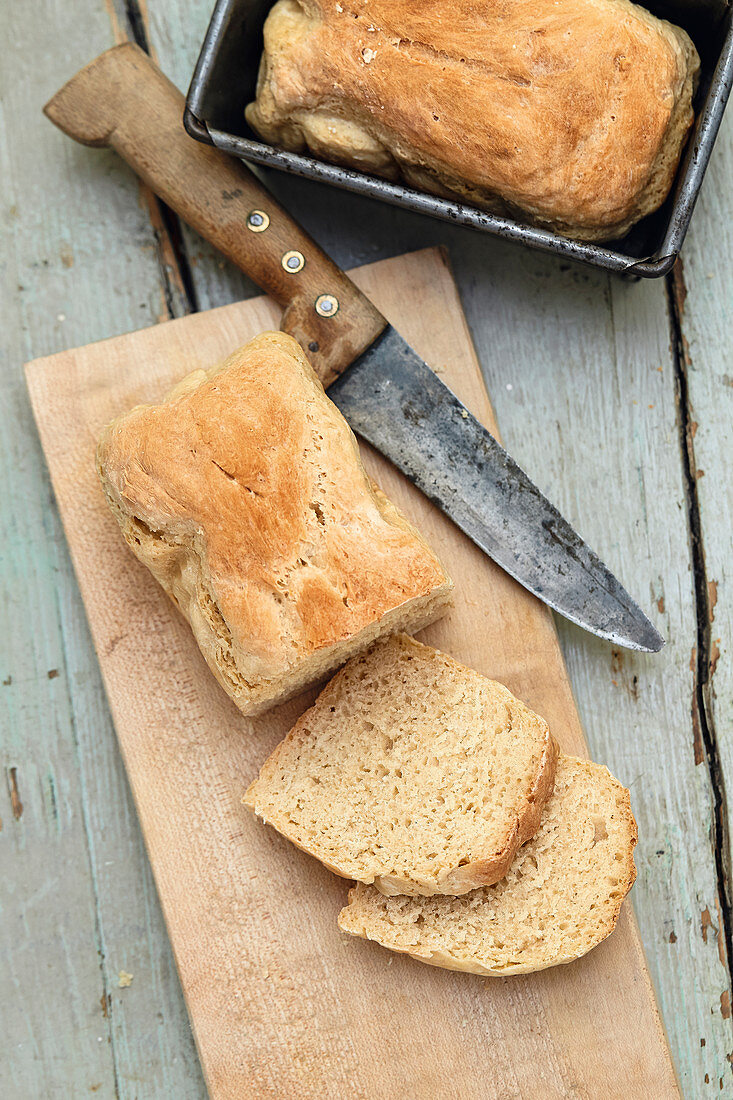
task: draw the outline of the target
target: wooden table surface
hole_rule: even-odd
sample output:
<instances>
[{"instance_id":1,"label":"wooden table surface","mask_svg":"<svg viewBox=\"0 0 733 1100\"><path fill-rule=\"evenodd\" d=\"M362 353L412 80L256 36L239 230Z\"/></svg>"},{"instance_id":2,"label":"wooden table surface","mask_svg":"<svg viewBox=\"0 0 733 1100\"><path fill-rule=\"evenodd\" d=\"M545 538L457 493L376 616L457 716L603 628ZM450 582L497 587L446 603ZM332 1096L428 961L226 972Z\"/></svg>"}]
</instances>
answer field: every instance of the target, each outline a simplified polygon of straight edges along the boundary
<instances>
[{"instance_id":1,"label":"wooden table surface","mask_svg":"<svg viewBox=\"0 0 733 1100\"><path fill-rule=\"evenodd\" d=\"M111 152L79 148L40 115L43 102L79 67L116 40L143 35L166 72L185 89L208 21L211 0L74 0L74 4L37 0L32 4L2 4L0 31L6 44L0 75L2 390L0 572L3 625L0 634L0 959L0 1077L3 1100L84 1097L200 1099L205 1092L168 943L20 370L26 360L253 294L255 288L190 233L162 220L156 205ZM733 553L733 259L733 115L730 111L715 151L682 259L670 280L631 283L294 178L268 173L267 184L343 267L436 243L447 245L505 441L512 452L637 597L669 640L661 655L633 656L559 621L561 640L592 753L630 786L640 832L634 905L685 1097L733 1096L730 954L733 913L728 902L733 774Z\"/></svg>"}]
</instances>

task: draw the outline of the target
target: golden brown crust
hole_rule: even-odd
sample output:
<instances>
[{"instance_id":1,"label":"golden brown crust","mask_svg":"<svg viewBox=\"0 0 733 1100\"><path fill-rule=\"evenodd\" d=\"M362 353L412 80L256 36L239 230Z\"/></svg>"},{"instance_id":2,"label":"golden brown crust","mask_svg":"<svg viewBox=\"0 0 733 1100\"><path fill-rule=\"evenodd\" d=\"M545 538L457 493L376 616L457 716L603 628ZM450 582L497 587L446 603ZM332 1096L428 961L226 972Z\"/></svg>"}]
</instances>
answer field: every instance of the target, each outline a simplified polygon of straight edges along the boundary
<instances>
[{"instance_id":1,"label":"golden brown crust","mask_svg":"<svg viewBox=\"0 0 733 1100\"><path fill-rule=\"evenodd\" d=\"M297 342L283 333L265 333L238 351L222 367L188 376L163 404L137 407L106 428L98 447L98 466L105 493L133 552L151 571L187 617L205 657L220 683L245 713L254 713L300 690L384 632L411 623L415 629L436 617L449 598L451 585L435 555L394 506L370 482L361 463L356 440L336 407L329 401Z\"/></svg>"},{"instance_id":2,"label":"golden brown crust","mask_svg":"<svg viewBox=\"0 0 733 1100\"><path fill-rule=\"evenodd\" d=\"M687 34L626 0L434 0L417 5L404 0L279 0L268 17L256 102L247 107L247 120L265 140L298 152L307 149L321 157L503 212L520 212L529 220L578 238L606 239L623 235L634 222L659 206L669 190L692 117L691 99L700 60Z\"/></svg>"}]
</instances>

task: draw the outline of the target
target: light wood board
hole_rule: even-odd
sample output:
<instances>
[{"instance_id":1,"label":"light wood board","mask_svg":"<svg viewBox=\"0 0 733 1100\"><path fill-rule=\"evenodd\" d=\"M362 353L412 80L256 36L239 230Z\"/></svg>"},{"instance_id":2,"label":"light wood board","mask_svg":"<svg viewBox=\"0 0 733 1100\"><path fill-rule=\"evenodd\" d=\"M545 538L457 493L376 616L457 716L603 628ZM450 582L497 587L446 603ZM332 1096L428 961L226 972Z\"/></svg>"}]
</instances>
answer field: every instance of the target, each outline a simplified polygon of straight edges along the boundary
<instances>
[{"instance_id":1,"label":"light wood board","mask_svg":"<svg viewBox=\"0 0 733 1100\"><path fill-rule=\"evenodd\" d=\"M105 422L137 401L156 400L185 372L217 361L257 331L278 325L278 310L266 299L255 299L30 363L27 370L31 398L91 627L211 1097L496 1097L668 1097L678 1093L633 917L628 905L615 934L583 961L534 976L492 980L442 972L339 934L335 921L348 887L253 818L242 807L240 794L310 696L253 722L242 718L211 677L184 623L143 568L129 554L97 488L93 465L94 440ZM395 471L375 454L366 453L367 467L439 550L458 586L455 609L422 637L505 684L546 717L565 750L586 751L550 614L490 562ZM492 415L453 282L438 252L429 251L359 269L355 279L477 415L492 427Z\"/></svg>"}]
</instances>

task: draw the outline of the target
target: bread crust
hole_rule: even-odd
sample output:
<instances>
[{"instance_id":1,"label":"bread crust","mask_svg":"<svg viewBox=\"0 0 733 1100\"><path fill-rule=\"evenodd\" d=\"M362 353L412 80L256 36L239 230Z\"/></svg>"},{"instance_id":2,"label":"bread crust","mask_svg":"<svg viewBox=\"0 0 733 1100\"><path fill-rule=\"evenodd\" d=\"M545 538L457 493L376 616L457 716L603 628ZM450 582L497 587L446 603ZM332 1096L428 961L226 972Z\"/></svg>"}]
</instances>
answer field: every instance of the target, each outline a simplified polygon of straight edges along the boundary
<instances>
[{"instance_id":1,"label":"bread crust","mask_svg":"<svg viewBox=\"0 0 733 1100\"><path fill-rule=\"evenodd\" d=\"M622 237L637 220L658 208L668 193L693 116L692 97L699 67L697 51L685 32L626 0L433 0L418 5L402 0L278 0L268 16L256 100L246 108L247 122L269 143L329 160L520 218L580 239L596 240Z\"/></svg>"},{"instance_id":2,"label":"bread crust","mask_svg":"<svg viewBox=\"0 0 733 1100\"><path fill-rule=\"evenodd\" d=\"M410 624L415 630L438 616L447 605L453 587L435 554L379 489L371 483L361 463L357 443L341 414L327 397L296 340L274 331L257 337L220 366L188 376L162 404L137 407L108 426L96 449L99 475L109 503L134 554L147 566L188 620L204 656L218 681L245 714L255 714L301 690L383 634Z\"/></svg>"}]
</instances>

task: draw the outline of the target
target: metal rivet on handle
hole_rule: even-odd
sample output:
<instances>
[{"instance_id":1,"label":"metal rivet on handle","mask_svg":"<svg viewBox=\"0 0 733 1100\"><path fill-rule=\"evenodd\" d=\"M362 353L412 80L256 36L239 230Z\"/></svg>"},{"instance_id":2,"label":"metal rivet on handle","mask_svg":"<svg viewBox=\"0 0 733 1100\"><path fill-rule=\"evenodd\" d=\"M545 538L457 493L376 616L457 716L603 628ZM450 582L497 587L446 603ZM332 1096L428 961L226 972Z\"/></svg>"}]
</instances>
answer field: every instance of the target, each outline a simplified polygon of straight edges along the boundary
<instances>
[{"instance_id":1,"label":"metal rivet on handle","mask_svg":"<svg viewBox=\"0 0 733 1100\"><path fill-rule=\"evenodd\" d=\"M331 294L321 294L316 300L315 305L315 309L318 314L323 317L331 317L335 315L339 308L339 303L337 298Z\"/></svg>"},{"instance_id":2,"label":"metal rivet on handle","mask_svg":"<svg viewBox=\"0 0 733 1100\"><path fill-rule=\"evenodd\" d=\"M296 250L292 250L284 253L281 259L281 265L286 272L293 273L298 273L305 265L305 259L302 253Z\"/></svg>"},{"instance_id":3,"label":"metal rivet on handle","mask_svg":"<svg viewBox=\"0 0 733 1100\"><path fill-rule=\"evenodd\" d=\"M265 231L270 226L270 219L266 212L259 210L252 210L248 216L246 223L248 229L253 232L257 233Z\"/></svg>"}]
</instances>

